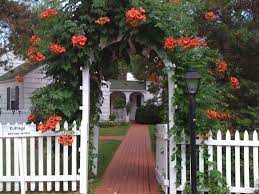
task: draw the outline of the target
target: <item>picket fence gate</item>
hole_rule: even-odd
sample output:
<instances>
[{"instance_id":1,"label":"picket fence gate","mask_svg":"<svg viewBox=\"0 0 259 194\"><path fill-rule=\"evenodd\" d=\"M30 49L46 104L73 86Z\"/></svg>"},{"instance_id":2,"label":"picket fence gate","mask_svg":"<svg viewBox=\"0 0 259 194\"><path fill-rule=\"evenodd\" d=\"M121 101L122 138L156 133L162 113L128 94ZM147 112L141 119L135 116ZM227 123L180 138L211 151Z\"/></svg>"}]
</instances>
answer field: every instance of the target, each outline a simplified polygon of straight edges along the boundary
<instances>
[{"instance_id":1,"label":"picket fence gate","mask_svg":"<svg viewBox=\"0 0 259 194\"><path fill-rule=\"evenodd\" d=\"M21 191L21 193L25 193L25 191L78 191L79 186L78 181L84 181L80 184L87 184L85 177L85 173L80 173L79 164L78 164L80 156L79 154L80 150L77 145L80 139L81 130L74 121L70 127L67 122L64 122L64 126L62 128L58 123L54 131L48 131L43 133L39 131L36 131L36 125L32 124L26 125L27 124L19 125L18 124L12 125L0 125L0 191ZM15 127L27 127L31 128L31 132L17 134L10 137L5 135L5 128L10 126ZM73 135L73 141L72 146L62 145L58 142L58 137L62 134ZM80 193L85 193L85 191L81 191L80 187Z\"/></svg>"},{"instance_id":2,"label":"picket fence gate","mask_svg":"<svg viewBox=\"0 0 259 194\"><path fill-rule=\"evenodd\" d=\"M258 164L259 160L258 155L259 142L258 137L258 132L254 131L250 134L246 130L241 139L239 131L235 131L235 137L231 139L231 135L229 131L224 134L220 131L218 131L214 140L211 131L208 139L203 141L197 138L196 143L198 148L197 167L200 172L206 172L205 167L209 171L213 169L213 166L205 165L205 150L208 150L208 161L216 163L216 169L227 178L226 179L229 189L231 193L253 193L259 189L259 172ZM169 193L169 189L170 185L176 184L176 180L170 180L170 173L178 174L181 178L180 183L175 191L171 192L170 193L171 194L177 193L177 191L183 192L185 189L185 185L190 179L190 175L189 170L191 165L187 163L190 154L187 151L189 146L187 142L188 140L176 145L181 154L181 158L180 162L181 166L180 172L177 172L176 168L173 168L174 173L169 171L170 167L169 142L168 128L166 124L161 124L156 126L156 174L157 180L166 194ZM182 138L186 135L182 134Z\"/></svg>"}]
</instances>

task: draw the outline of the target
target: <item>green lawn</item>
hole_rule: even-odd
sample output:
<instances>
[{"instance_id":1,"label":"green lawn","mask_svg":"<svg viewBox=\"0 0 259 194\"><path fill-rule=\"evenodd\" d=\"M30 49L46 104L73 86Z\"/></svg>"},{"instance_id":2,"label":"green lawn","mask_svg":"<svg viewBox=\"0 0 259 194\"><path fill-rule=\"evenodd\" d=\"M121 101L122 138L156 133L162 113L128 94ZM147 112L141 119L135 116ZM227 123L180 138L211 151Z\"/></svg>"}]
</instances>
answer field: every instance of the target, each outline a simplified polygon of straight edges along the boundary
<instances>
[{"instance_id":1,"label":"green lawn","mask_svg":"<svg viewBox=\"0 0 259 194\"><path fill-rule=\"evenodd\" d=\"M122 126L108 127L104 128L100 128L100 136L123 136L127 134L128 128L130 126L126 125L120 125Z\"/></svg>"},{"instance_id":2,"label":"green lawn","mask_svg":"<svg viewBox=\"0 0 259 194\"><path fill-rule=\"evenodd\" d=\"M149 132L151 141L151 145L154 158L156 155L155 156L156 150L156 142L155 129L156 131L155 125L149 125Z\"/></svg>"}]
</instances>

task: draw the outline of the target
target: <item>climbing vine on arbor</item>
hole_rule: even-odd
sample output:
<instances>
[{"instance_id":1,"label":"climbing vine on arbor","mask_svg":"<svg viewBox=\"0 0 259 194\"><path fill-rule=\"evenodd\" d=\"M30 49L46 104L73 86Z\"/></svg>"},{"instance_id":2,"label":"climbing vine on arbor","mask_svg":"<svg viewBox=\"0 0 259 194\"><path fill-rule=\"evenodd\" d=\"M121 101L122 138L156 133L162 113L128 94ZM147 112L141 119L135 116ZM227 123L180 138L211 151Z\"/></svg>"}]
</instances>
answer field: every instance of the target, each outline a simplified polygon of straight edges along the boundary
<instances>
[{"instance_id":1,"label":"climbing vine on arbor","mask_svg":"<svg viewBox=\"0 0 259 194\"><path fill-rule=\"evenodd\" d=\"M102 95L100 89L102 80L109 79L115 73L110 69L116 69L115 62L122 59L130 64L131 55L139 55L153 62L147 65L145 73L147 79L160 85L166 85L166 76L168 71L172 69L176 72L172 78L177 85L173 104L177 107L175 114L175 126L171 131L176 134L176 140L181 141L180 131L184 130L188 133L188 99L185 90L184 74L190 67L198 70L202 76L202 81L199 93L197 97L198 108L197 113L197 132L202 138L211 130L225 129L228 125L228 119L235 119L235 114L228 109L228 105L224 100L222 94L241 87L239 81L230 70L231 65L226 63L218 51L210 49L205 37L199 36L198 31L198 26L195 22L199 18L203 21L212 23L216 22L217 16L204 8L199 0L170 2L151 0L117 1L101 0L90 0L78 2L70 1L63 4L55 2L42 10L39 14L41 21L38 27L38 32L31 39L31 46L28 50L28 66L36 62L44 62L44 73L52 79L52 84L37 90L32 97L33 112L37 120L43 119L47 120L49 116L58 115L70 121L80 118L80 112L79 107L81 103L80 86L82 81L80 68L89 66L91 75L91 124L98 122L99 105L102 100ZM164 58L171 61L176 65L171 67L165 67ZM165 115L165 123L170 119Z\"/></svg>"}]
</instances>

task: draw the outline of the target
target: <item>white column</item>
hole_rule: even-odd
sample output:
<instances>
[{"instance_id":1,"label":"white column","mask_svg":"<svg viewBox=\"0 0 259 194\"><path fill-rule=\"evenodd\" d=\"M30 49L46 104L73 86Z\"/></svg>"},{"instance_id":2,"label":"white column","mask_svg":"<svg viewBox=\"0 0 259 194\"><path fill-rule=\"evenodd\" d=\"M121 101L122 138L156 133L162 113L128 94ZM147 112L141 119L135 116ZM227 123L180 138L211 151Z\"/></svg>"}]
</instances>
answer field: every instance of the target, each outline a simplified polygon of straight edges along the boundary
<instances>
[{"instance_id":1,"label":"white column","mask_svg":"<svg viewBox=\"0 0 259 194\"><path fill-rule=\"evenodd\" d=\"M88 151L89 143L88 145L89 139L89 128L90 100L90 78L89 67L85 67L87 68L82 68L82 88L81 86L82 92L82 102L83 104L81 108L82 112L82 118L81 126L80 128L81 132L80 141L81 139L80 148L80 194L87 194L88 192Z\"/></svg>"},{"instance_id":2,"label":"white column","mask_svg":"<svg viewBox=\"0 0 259 194\"><path fill-rule=\"evenodd\" d=\"M99 158L98 152L99 144L98 146L99 140L99 126L94 125L96 126L94 126L93 139L93 153L94 157L93 161L92 172L95 176L97 176L98 168L98 156Z\"/></svg>"},{"instance_id":3,"label":"white column","mask_svg":"<svg viewBox=\"0 0 259 194\"><path fill-rule=\"evenodd\" d=\"M176 186L176 158L174 152L175 152L176 144L174 139L174 135L171 135L169 139L169 184L170 182L169 193L171 194L175 194L177 193ZM175 108L173 104L173 99L175 92L175 84L173 80L172 81L172 77L174 74L174 70L170 70L168 73L168 105L169 105L168 109L169 123L169 127L168 131L170 132L171 128L174 127L174 120Z\"/></svg>"},{"instance_id":4,"label":"white column","mask_svg":"<svg viewBox=\"0 0 259 194\"><path fill-rule=\"evenodd\" d=\"M128 106L128 105L130 102L130 94L132 94L128 92L124 92L126 99L126 106ZM129 122L129 117L130 111L128 114L126 109L126 122ZM127 107L125 108L127 109Z\"/></svg>"},{"instance_id":5,"label":"white column","mask_svg":"<svg viewBox=\"0 0 259 194\"><path fill-rule=\"evenodd\" d=\"M144 105L144 103L146 99L145 95L147 94L143 93L140 93L142 94L141 97L141 105Z\"/></svg>"}]
</instances>

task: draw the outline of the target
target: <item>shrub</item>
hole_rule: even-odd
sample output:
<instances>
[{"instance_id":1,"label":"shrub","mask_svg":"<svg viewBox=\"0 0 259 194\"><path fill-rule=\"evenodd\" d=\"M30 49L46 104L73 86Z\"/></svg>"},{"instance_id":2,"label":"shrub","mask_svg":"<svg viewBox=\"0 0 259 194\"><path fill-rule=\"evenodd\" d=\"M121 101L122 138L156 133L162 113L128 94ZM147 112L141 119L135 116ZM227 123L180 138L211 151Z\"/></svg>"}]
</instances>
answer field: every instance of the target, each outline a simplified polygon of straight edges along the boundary
<instances>
[{"instance_id":1,"label":"shrub","mask_svg":"<svg viewBox=\"0 0 259 194\"><path fill-rule=\"evenodd\" d=\"M116 116L115 114L114 114L110 114L109 119L109 120L113 122L114 120L115 122Z\"/></svg>"},{"instance_id":2,"label":"shrub","mask_svg":"<svg viewBox=\"0 0 259 194\"><path fill-rule=\"evenodd\" d=\"M148 124L155 124L162 123L161 113L162 107L152 104L147 104L137 109L136 112L135 120L137 123Z\"/></svg>"},{"instance_id":3,"label":"shrub","mask_svg":"<svg viewBox=\"0 0 259 194\"><path fill-rule=\"evenodd\" d=\"M116 98L115 100L114 98L113 108L116 109L122 109L126 107L126 104L125 99L121 98Z\"/></svg>"}]
</instances>

